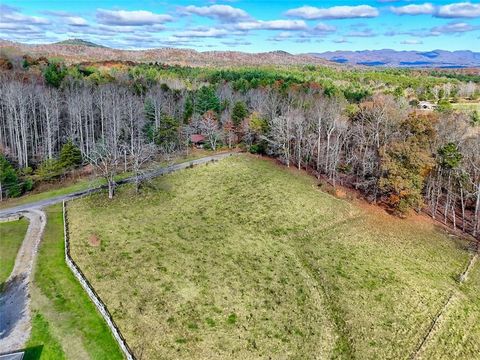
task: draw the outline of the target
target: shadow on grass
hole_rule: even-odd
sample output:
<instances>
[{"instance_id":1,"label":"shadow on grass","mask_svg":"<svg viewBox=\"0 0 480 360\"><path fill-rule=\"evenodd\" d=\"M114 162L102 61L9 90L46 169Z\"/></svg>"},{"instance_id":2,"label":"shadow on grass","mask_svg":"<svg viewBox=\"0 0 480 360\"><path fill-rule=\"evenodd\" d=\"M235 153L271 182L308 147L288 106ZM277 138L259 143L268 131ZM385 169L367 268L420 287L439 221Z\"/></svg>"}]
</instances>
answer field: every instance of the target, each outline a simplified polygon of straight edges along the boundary
<instances>
[{"instance_id":1,"label":"shadow on grass","mask_svg":"<svg viewBox=\"0 0 480 360\"><path fill-rule=\"evenodd\" d=\"M24 353L25 352L23 360L40 360L43 349L43 345L37 345L39 346L35 346L24 349Z\"/></svg>"}]
</instances>

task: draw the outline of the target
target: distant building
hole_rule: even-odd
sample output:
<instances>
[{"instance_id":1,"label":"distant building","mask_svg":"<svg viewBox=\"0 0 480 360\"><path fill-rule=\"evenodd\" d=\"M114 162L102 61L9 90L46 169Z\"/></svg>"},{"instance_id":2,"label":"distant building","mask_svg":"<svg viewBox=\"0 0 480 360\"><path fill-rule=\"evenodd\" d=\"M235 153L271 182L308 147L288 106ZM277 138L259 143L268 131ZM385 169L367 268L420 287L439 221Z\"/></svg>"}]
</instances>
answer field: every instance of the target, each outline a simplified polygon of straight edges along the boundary
<instances>
[{"instance_id":1,"label":"distant building","mask_svg":"<svg viewBox=\"0 0 480 360\"><path fill-rule=\"evenodd\" d=\"M418 107L420 110L431 111L435 110L436 106L436 105L428 101L420 101L418 105Z\"/></svg>"},{"instance_id":2,"label":"distant building","mask_svg":"<svg viewBox=\"0 0 480 360\"><path fill-rule=\"evenodd\" d=\"M200 134L192 134L190 138L190 142L195 146L200 146L204 144L205 142L205 136L204 136Z\"/></svg>"}]
</instances>

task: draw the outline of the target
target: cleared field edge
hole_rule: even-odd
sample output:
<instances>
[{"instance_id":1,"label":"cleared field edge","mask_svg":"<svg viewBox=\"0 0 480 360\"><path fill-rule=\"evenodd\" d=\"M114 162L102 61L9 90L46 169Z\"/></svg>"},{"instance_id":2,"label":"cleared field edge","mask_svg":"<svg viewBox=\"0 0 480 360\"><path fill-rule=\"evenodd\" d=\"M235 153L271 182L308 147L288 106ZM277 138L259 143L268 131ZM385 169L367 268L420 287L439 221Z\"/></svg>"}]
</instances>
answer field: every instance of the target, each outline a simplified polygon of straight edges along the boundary
<instances>
[{"instance_id":1,"label":"cleared field edge","mask_svg":"<svg viewBox=\"0 0 480 360\"><path fill-rule=\"evenodd\" d=\"M125 356L129 360L136 360L134 355L113 319L107 307L100 298L78 266L70 256L70 246L68 226L68 221L66 201L63 201L62 209L63 211L64 235L65 249L65 260L67 265L71 270L73 274L77 279L88 295L104 319Z\"/></svg>"}]
</instances>

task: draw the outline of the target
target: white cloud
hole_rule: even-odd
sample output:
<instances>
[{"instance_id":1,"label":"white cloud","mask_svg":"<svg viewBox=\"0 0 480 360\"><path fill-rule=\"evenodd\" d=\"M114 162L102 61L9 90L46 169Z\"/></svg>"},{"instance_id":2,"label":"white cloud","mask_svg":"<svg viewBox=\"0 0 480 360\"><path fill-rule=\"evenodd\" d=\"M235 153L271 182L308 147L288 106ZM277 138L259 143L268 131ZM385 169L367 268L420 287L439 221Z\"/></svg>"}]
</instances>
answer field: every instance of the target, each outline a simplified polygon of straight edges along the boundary
<instances>
[{"instance_id":1,"label":"white cloud","mask_svg":"<svg viewBox=\"0 0 480 360\"><path fill-rule=\"evenodd\" d=\"M470 24L463 22L453 22L442 26L438 26L431 29L431 34L436 36L439 35L447 33L460 33L472 31L478 29L478 27L470 25Z\"/></svg>"},{"instance_id":2,"label":"white cloud","mask_svg":"<svg viewBox=\"0 0 480 360\"><path fill-rule=\"evenodd\" d=\"M459 3L453 3L448 5L440 6L436 14L437 17L446 18L473 18L480 17L480 4L475 4L468 2L463 2Z\"/></svg>"},{"instance_id":3,"label":"white cloud","mask_svg":"<svg viewBox=\"0 0 480 360\"><path fill-rule=\"evenodd\" d=\"M256 30L308 30L308 25L302 20L279 20L263 21L259 20L257 21L242 22L235 24L235 29L243 31Z\"/></svg>"},{"instance_id":4,"label":"white cloud","mask_svg":"<svg viewBox=\"0 0 480 360\"><path fill-rule=\"evenodd\" d=\"M345 38L337 38L339 39L334 39L333 42L336 43L350 43L350 41L349 41Z\"/></svg>"},{"instance_id":5,"label":"white cloud","mask_svg":"<svg viewBox=\"0 0 480 360\"><path fill-rule=\"evenodd\" d=\"M87 21L83 18L78 16L70 16L65 18L68 25L77 26L86 26L88 25Z\"/></svg>"},{"instance_id":6,"label":"white cloud","mask_svg":"<svg viewBox=\"0 0 480 360\"><path fill-rule=\"evenodd\" d=\"M0 19L0 23L13 23L31 25L46 25L51 24L49 20L45 18L34 16L28 16L21 13L15 8L7 5L0 4L0 12L1 14Z\"/></svg>"},{"instance_id":7,"label":"white cloud","mask_svg":"<svg viewBox=\"0 0 480 360\"><path fill-rule=\"evenodd\" d=\"M480 4L475 4L468 2L462 2L460 3L456 3L440 6L436 6L431 3L415 4L397 7L390 7L390 10L397 15L432 15L441 18L473 18L480 17Z\"/></svg>"},{"instance_id":8,"label":"white cloud","mask_svg":"<svg viewBox=\"0 0 480 360\"><path fill-rule=\"evenodd\" d=\"M174 20L170 15L160 14L156 14L149 11L141 10L136 11L114 10L97 9L96 15L98 22L104 24L108 25L131 26L140 26L149 25L160 24Z\"/></svg>"},{"instance_id":9,"label":"white cloud","mask_svg":"<svg viewBox=\"0 0 480 360\"><path fill-rule=\"evenodd\" d=\"M379 16L379 11L374 7L367 5L359 5L357 6L336 6L328 8L321 8L309 6L305 6L298 8L288 10L285 15L309 20L322 19L336 19L359 18L371 18Z\"/></svg>"},{"instance_id":10,"label":"white cloud","mask_svg":"<svg viewBox=\"0 0 480 360\"><path fill-rule=\"evenodd\" d=\"M177 33L173 35L175 38L188 38L192 37L201 38L217 38L226 36L227 35L231 33L225 29L210 28L208 29L201 29L187 30Z\"/></svg>"},{"instance_id":11,"label":"white cloud","mask_svg":"<svg viewBox=\"0 0 480 360\"><path fill-rule=\"evenodd\" d=\"M47 10L42 12L43 14L56 17L62 18L65 20L63 20L67 25L78 26L86 26L88 25L87 20L73 13L64 11L51 11Z\"/></svg>"},{"instance_id":12,"label":"white cloud","mask_svg":"<svg viewBox=\"0 0 480 360\"><path fill-rule=\"evenodd\" d=\"M249 14L244 10L227 5L216 5L206 6L200 7L191 5L180 9L181 13L189 14L193 14L201 16L215 19L219 20L223 22L236 22L248 19L250 19Z\"/></svg>"},{"instance_id":13,"label":"white cloud","mask_svg":"<svg viewBox=\"0 0 480 360\"><path fill-rule=\"evenodd\" d=\"M421 4L417 5L413 4L399 7L390 7L390 10L394 13L398 15L426 15L435 13L436 10L434 6L430 3L424 3L426 4Z\"/></svg>"},{"instance_id":14,"label":"white cloud","mask_svg":"<svg viewBox=\"0 0 480 360\"><path fill-rule=\"evenodd\" d=\"M370 29L365 29L363 30L353 31L346 34L347 37L373 37L378 36Z\"/></svg>"},{"instance_id":15,"label":"white cloud","mask_svg":"<svg viewBox=\"0 0 480 360\"><path fill-rule=\"evenodd\" d=\"M406 45L419 45L424 43L420 40L414 39L409 39L401 41L401 44Z\"/></svg>"},{"instance_id":16,"label":"white cloud","mask_svg":"<svg viewBox=\"0 0 480 360\"><path fill-rule=\"evenodd\" d=\"M319 32L332 32L336 31L336 27L334 26L329 25L324 23L318 23L313 29L314 31Z\"/></svg>"},{"instance_id":17,"label":"white cloud","mask_svg":"<svg viewBox=\"0 0 480 360\"><path fill-rule=\"evenodd\" d=\"M222 44L233 47L238 46L245 46L252 45L252 43L248 41L236 40L232 41L225 41L221 42Z\"/></svg>"}]
</instances>

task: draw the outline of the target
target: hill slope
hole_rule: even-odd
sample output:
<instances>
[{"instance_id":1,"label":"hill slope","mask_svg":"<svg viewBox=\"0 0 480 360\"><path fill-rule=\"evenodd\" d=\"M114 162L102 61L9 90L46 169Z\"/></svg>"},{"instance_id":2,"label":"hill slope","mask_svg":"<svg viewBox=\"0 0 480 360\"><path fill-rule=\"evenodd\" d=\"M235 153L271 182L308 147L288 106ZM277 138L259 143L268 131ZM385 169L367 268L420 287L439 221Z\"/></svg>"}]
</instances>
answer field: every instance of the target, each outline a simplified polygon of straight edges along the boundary
<instances>
[{"instance_id":1,"label":"hill slope","mask_svg":"<svg viewBox=\"0 0 480 360\"><path fill-rule=\"evenodd\" d=\"M447 236L425 219L403 220L389 216L379 209L356 205L333 197L318 190L314 179L302 173L248 156L236 156L217 163L182 171L156 180L137 197L131 187L120 188L116 199L109 201L104 193L69 203L72 255L108 306L131 347L146 358L217 359L287 358L292 359L408 359L422 341L433 320L451 293L459 295L444 317L450 326L440 328L425 347L425 358L472 359L479 354L480 314L477 285L468 281L460 286L455 280L465 267L469 256L463 243ZM472 281L479 281L476 269Z\"/></svg>"},{"instance_id":2,"label":"hill slope","mask_svg":"<svg viewBox=\"0 0 480 360\"><path fill-rule=\"evenodd\" d=\"M332 63L311 55L295 55L285 52L277 51L253 54L235 51L214 51L200 52L188 49L162 48L147 50L123 50L94 46L81 40L69 41L53 44L30 45L0 40L0 50L8 54L21 56L26 54L35 57L43 56L47 57L61 57L68 63L75 63L113 60L118 61L149 62L157 62L174 65L199 66L218 66L222 67L243 66L277 65L282 66L286 65L323 64Z\"/></svg>"},{"instance_id":3,"label":"hill slope","mask_svg":"<svg viewBox=\"0 0 480 360\"><path fill-rule=\"evenodd\" d=\"M66 40L54 43L54 45L71 45L84 46L102 48L106 48L105 46L101 45L88 41L81 39L70 39Z\"/></svg>"}]
</instances>

